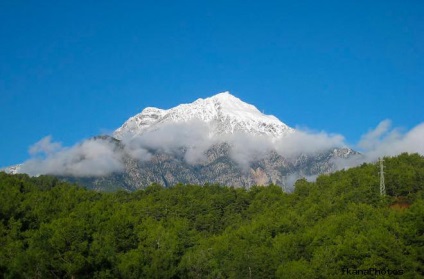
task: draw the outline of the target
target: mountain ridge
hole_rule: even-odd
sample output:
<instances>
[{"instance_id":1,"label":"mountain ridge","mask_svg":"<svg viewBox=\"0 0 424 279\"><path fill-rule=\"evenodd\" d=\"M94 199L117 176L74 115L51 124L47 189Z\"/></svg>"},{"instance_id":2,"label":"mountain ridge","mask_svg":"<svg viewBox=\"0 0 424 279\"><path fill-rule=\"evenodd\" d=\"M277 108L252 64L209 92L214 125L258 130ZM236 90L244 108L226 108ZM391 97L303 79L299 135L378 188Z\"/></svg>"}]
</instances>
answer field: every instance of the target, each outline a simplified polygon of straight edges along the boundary
<instances>
[{"instance_id":1,"label":"mountain ridge","mask_svg":"<svg viewBox=\"0 0 424 279\"><path fill-rule=\"evenodd\" d=\"M166 123L176 123L187 122L193 120L198 120L214 127L212 134L232 134L236 132L250 133L250 134L271 136L277 138L283 137L288 134L294 132L294 129L282 122L274 116L261 113L255 106L246 103L226 91L204 99L200 98L189 104L182 104L167 110L151 107L147 107L140 113L130 118L120 127L112 135L118 139L137 136Z\"/></svg>"},{"instance_id":2,"label":"mountain ridge","mask_svg":"<svg viewBox=\"0 0 424 279\"><path fill-rule=\"evenodd\" d=\"M169 186L179 183L192 183L199 184L212 183L240 187L249 187L253 185L263 185L276 184L289 189L297 178L314 177L322 173L328 173L338 169L337 161L360 155L355 150L338 145L339 140L319 136L311 136L288 126L274 116L261 113L255 106L246 103L227 92L222 92L211 97L180 105L166 110L152 107L147 107L140 113L130 118L110 136L97 136L82 142L70 148L63 148L54 154L46 153L44 159L32 159L20 165L9 167L8 172L23 172L37 174L52 174L99 190L123 188L129 190L143 188L153 183ZM50 137L39 142L43 145L49 144Z\"/></svg>"}]
</instances>

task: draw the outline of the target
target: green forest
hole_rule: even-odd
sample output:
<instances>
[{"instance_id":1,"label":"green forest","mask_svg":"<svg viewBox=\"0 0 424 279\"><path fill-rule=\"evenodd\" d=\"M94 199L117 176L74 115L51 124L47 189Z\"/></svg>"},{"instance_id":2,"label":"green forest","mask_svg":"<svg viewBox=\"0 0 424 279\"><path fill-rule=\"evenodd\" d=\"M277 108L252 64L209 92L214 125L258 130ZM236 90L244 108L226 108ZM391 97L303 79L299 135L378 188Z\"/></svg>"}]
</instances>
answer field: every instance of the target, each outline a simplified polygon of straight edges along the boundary
<instances>
[{"instance_id":1,"label":"green forest","mask_svg":"<svg viewBox=\"0 0 424 279\"><path fill-rule=\"evenodd\" d=\"M167 188L155 184L138 191L97 192L48 176L30 177L23 174L11 175L0 172L0 278L305 278L424 278L424 156L407 153L385 159L386 196L380 196L379 164L368 164L318 177L315 183L298 179L291 194L284 192L281 187L273 185L265 187L254 186L248 189L228 187L220 185L178 185Z\"/></svg>"}]
</instances>

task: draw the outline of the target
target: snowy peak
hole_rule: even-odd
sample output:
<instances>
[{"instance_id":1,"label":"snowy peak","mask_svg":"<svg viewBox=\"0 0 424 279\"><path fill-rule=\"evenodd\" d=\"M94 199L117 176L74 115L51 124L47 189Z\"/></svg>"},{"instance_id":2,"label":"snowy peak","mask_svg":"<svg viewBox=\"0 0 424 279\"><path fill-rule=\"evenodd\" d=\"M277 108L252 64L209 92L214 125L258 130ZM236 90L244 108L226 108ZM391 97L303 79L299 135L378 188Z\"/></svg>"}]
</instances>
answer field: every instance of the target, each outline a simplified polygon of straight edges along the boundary
<instances>
[{"instance_id":1,"label":"snowy peak","mask_svg":"<svg viewBox=\"0 0 424 279\"><path fill-rule=\"evenodd\" d=\"M284 124L275 117L271 115L266 115L262 113L254 106L250 104L244 102L238 98L232 95L228 92L223 92L211 97L204 100L206 102L211 101L218 105L218 108L223 114L237 118L240 120L263 121L274 121L279 124Z\"/></svg>"},{"instance_id":2,"label":"snowy peak","mask_svg":"<svg viewBox=\"0 0 424 279\"><path fill-rule=\"evenodd\" d=\"M133 136L143 131L155 123L162 118L167 111L156 108L150 107L146 107L141 113L134 116L130 118L119 128L114 132L114 137L120 139L125 138L129 136Z\"/></svg>"},{"instance_id":3,"label":"snowy peak","mask_svg":"<svg viewBox=\"0 0 424 279\"><path fill-rule=\"evenodd\" d=\"M199 99L192 103L188 104L182 104L168 110L164 110L150 107L146 108L140 113L129 119L118 129L114 132L114 136L119 139L140 135L152 129L158 128L164 124L187 122L193 120L201 121L209 125L213 134L231 134L237 132L259 135L265 135L275 137L281 137L295 131L283 123L274 116L261 113L255 106L248 104L226 91L205 99Z\"/></svg>"}]
</instances>

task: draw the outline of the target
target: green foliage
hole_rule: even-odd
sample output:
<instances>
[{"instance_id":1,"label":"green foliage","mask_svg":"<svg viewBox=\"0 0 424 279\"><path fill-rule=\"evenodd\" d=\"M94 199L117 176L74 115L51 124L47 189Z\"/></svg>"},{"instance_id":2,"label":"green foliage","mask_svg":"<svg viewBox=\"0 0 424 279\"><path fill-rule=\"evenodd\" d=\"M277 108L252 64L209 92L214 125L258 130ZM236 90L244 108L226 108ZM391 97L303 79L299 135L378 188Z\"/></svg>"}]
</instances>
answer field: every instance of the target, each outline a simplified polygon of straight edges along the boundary
<instances>
[{"instance_id":1,"label":"green foliage","mask_svg":"<svg viewBox=\"0 0 424 279\"><path fill-rule=\"evenodd\" d=\"M358 167L318 177L317 182L297 181L293 193L284 193L280 186L258 187L244 189L210 185L178 185L168 188L155 184L132 193L121 191L102 193L92 191L46 176L32 178L25 175L8 175L0 172L0 278L343 278L342 269L348 268L353 270L375 268L382 270L402 270L406 279L424 277L424 158L417 154L402 154L397 157L385 158L387 197L379 197L378 164L364 164Z\"/></svg>"}]
</instances>

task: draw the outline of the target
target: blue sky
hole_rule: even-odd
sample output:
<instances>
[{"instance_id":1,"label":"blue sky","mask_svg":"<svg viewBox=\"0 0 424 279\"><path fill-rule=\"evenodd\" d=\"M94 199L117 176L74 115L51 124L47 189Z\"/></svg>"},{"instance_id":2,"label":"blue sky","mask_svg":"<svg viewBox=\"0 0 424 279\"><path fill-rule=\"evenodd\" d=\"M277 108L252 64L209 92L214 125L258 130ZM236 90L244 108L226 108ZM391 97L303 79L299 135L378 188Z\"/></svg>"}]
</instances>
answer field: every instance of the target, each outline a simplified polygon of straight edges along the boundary
<instances>
[{"instance_id":1,"label":"blue sky","mask_svg":"<svg viewBox=\"0 0 424 279\"><path fill-rule=\"evenodd\" d=\"M424 90L424 3L420 1L190 1L91 1L18 1L0 1L0 132L2 136L0 147L0 166L15 164L28 159L28 147L48 135L68 146L89 137L115 130L128 118L148 106L168 108L228 90L233 94L268 114L273 114L288 125L344 135L348 143L356 144L361 136L385 119L391 119L394 125L408 131L423 121Z\"/></svg>"}]
</instances>

